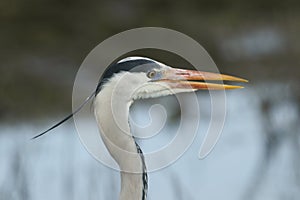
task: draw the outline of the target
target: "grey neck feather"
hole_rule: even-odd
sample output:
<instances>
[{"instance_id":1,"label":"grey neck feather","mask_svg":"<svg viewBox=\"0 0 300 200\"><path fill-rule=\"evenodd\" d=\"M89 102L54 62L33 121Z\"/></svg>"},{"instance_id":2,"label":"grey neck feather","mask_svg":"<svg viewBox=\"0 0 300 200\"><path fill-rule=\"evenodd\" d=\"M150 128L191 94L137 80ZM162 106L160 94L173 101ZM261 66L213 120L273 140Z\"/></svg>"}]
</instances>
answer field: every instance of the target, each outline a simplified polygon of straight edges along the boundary
<instances>
[{"instance_id":1,"label":"grey neck feather","mask_svg":"<svg viewBox=\"0 0 300 200\"><path fill-rule=\"evenodd\" d=\"M145 200L147 193L147 177L146 168L142 151L135 141L133 136L131 135L130 128L128 121L129 113L129 109L133 101L130 96L128 90L128 86L126 89L121 86L115 87L118 81L113 78L97 95L94 102L95 115L102 139L111 155L119 165L121 172L121 185L120 200Z\"/></svg>"}]
</instances>

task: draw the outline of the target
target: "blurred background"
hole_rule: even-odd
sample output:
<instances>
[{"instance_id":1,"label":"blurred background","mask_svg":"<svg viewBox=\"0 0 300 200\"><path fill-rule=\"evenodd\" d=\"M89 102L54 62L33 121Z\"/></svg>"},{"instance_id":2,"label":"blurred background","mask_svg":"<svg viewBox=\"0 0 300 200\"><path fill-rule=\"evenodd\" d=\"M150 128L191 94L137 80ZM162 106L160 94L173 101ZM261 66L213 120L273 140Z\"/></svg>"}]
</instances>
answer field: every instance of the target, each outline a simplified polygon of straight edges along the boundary
<instances>
[{"instance_id":1,"label":"blurred background","mask_svg":"<svg viewBox=\"0 0 300 200\"><path fill-rule=\"evenodd\" d=\"M210 118L209 93L199 92L199 98L202 119L199 134L189 150L171 167L149 174L149 199L238 199L283 199L292 200L300 198L300 90L299 86L300 70L300 25L300 2L295 0L266 0L240 1L236 0L166 1L151 0L147 2L135 0L124 1L118 0L107 1L57 0L1 0L0 5L0 145L0 199L117 199L120 181L118 172L105 167L92 158L80 143L73 124L69 122L39 140L29 141L30 137L40 132L71 112L71 102L73 82L80 64L91 49L107 38L122 31L136 27L153 26L170 28L188 35L200 43L210 54L222 73L236 75L250 80L245 89L227 93L227 117L222 136L213 152L205 160L199 160L197 156ZM165 104L170 118L167 122L166 134L170 134L180 119L180 113L176 112L178 106L173 96L145 102L149 105L158 103ZM176 67L181 67L185 62L173 55L168 55L153 51L142 51L138 54L151 57ZM139 102L133 108L133 115L143 116L145 104Z\"/></svg>"}]
</instances>

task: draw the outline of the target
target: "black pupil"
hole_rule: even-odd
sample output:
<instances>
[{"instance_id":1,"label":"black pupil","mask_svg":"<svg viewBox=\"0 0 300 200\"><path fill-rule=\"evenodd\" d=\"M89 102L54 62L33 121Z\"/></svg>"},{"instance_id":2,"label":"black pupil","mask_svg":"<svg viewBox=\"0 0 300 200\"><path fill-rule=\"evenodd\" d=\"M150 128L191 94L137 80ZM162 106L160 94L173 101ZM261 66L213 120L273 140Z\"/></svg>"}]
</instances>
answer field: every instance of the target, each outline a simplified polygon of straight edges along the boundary
<instances>
[{"instance_id":1,"label":"black pupil","mask_svg":"<svg viewBox=\"0 0 300 200\"><path fill-rule=\"evenodd\" d=\"M149 73L149 77L151 78L156 74L154 73L156 72L152 71L150 72Z\"/></svg>"}]
</instances>

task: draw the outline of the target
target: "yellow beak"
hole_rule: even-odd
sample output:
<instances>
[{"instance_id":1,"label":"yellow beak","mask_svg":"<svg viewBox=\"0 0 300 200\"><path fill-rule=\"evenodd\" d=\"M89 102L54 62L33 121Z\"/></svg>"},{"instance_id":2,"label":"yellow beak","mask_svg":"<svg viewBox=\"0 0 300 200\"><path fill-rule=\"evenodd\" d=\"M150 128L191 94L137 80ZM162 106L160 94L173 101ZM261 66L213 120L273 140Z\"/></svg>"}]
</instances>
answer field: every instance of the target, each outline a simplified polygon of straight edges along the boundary
<instances>
[{"instance_id":1,"label":"yellow beak","mask_svg":"<svg viewBox=\"0 0 300 200\"><path fill-rule=\"evenodd\" d=\"M205 72L193 70L188 70L182 69L172 68L170 69L165 71L161 79L160 79L156 81L161 81L166 83L172 88L179 88L186 89L186 88L206 90L221 90L236 89L243 88L243 86L231 85L212 83L206 82L209 81L225 81L244 82L248 82L248 80L241 78L233 76L209 72Z\"/></svg>"}]
</instances>

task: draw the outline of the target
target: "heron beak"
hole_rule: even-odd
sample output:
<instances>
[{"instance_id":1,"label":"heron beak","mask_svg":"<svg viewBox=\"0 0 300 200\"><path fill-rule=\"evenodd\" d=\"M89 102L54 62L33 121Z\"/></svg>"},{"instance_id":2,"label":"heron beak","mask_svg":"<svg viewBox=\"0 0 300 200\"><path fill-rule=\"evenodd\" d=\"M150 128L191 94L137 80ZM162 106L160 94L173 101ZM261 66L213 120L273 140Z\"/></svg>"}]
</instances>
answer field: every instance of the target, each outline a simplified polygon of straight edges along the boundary
<instances>
[{"instance_id":1,"label":"heron beak","mask_svg":"<svg viewBox=\"0 0 300 200\"><path fill-rule=\"evenodd\" d=\"M161 81L167 83L171 88L184 89L207 90L221 90L236 89L243 88L243 86L233 85L220 84L207 82L208 81L223 81L244 82L248 82L248 80L241 78L240 78L233 76L209 72L205 72L193 70L188 70L182 69L172 68L170 69L165 71L163 75L159 81Z\"/></svg>"}]
</instances>

